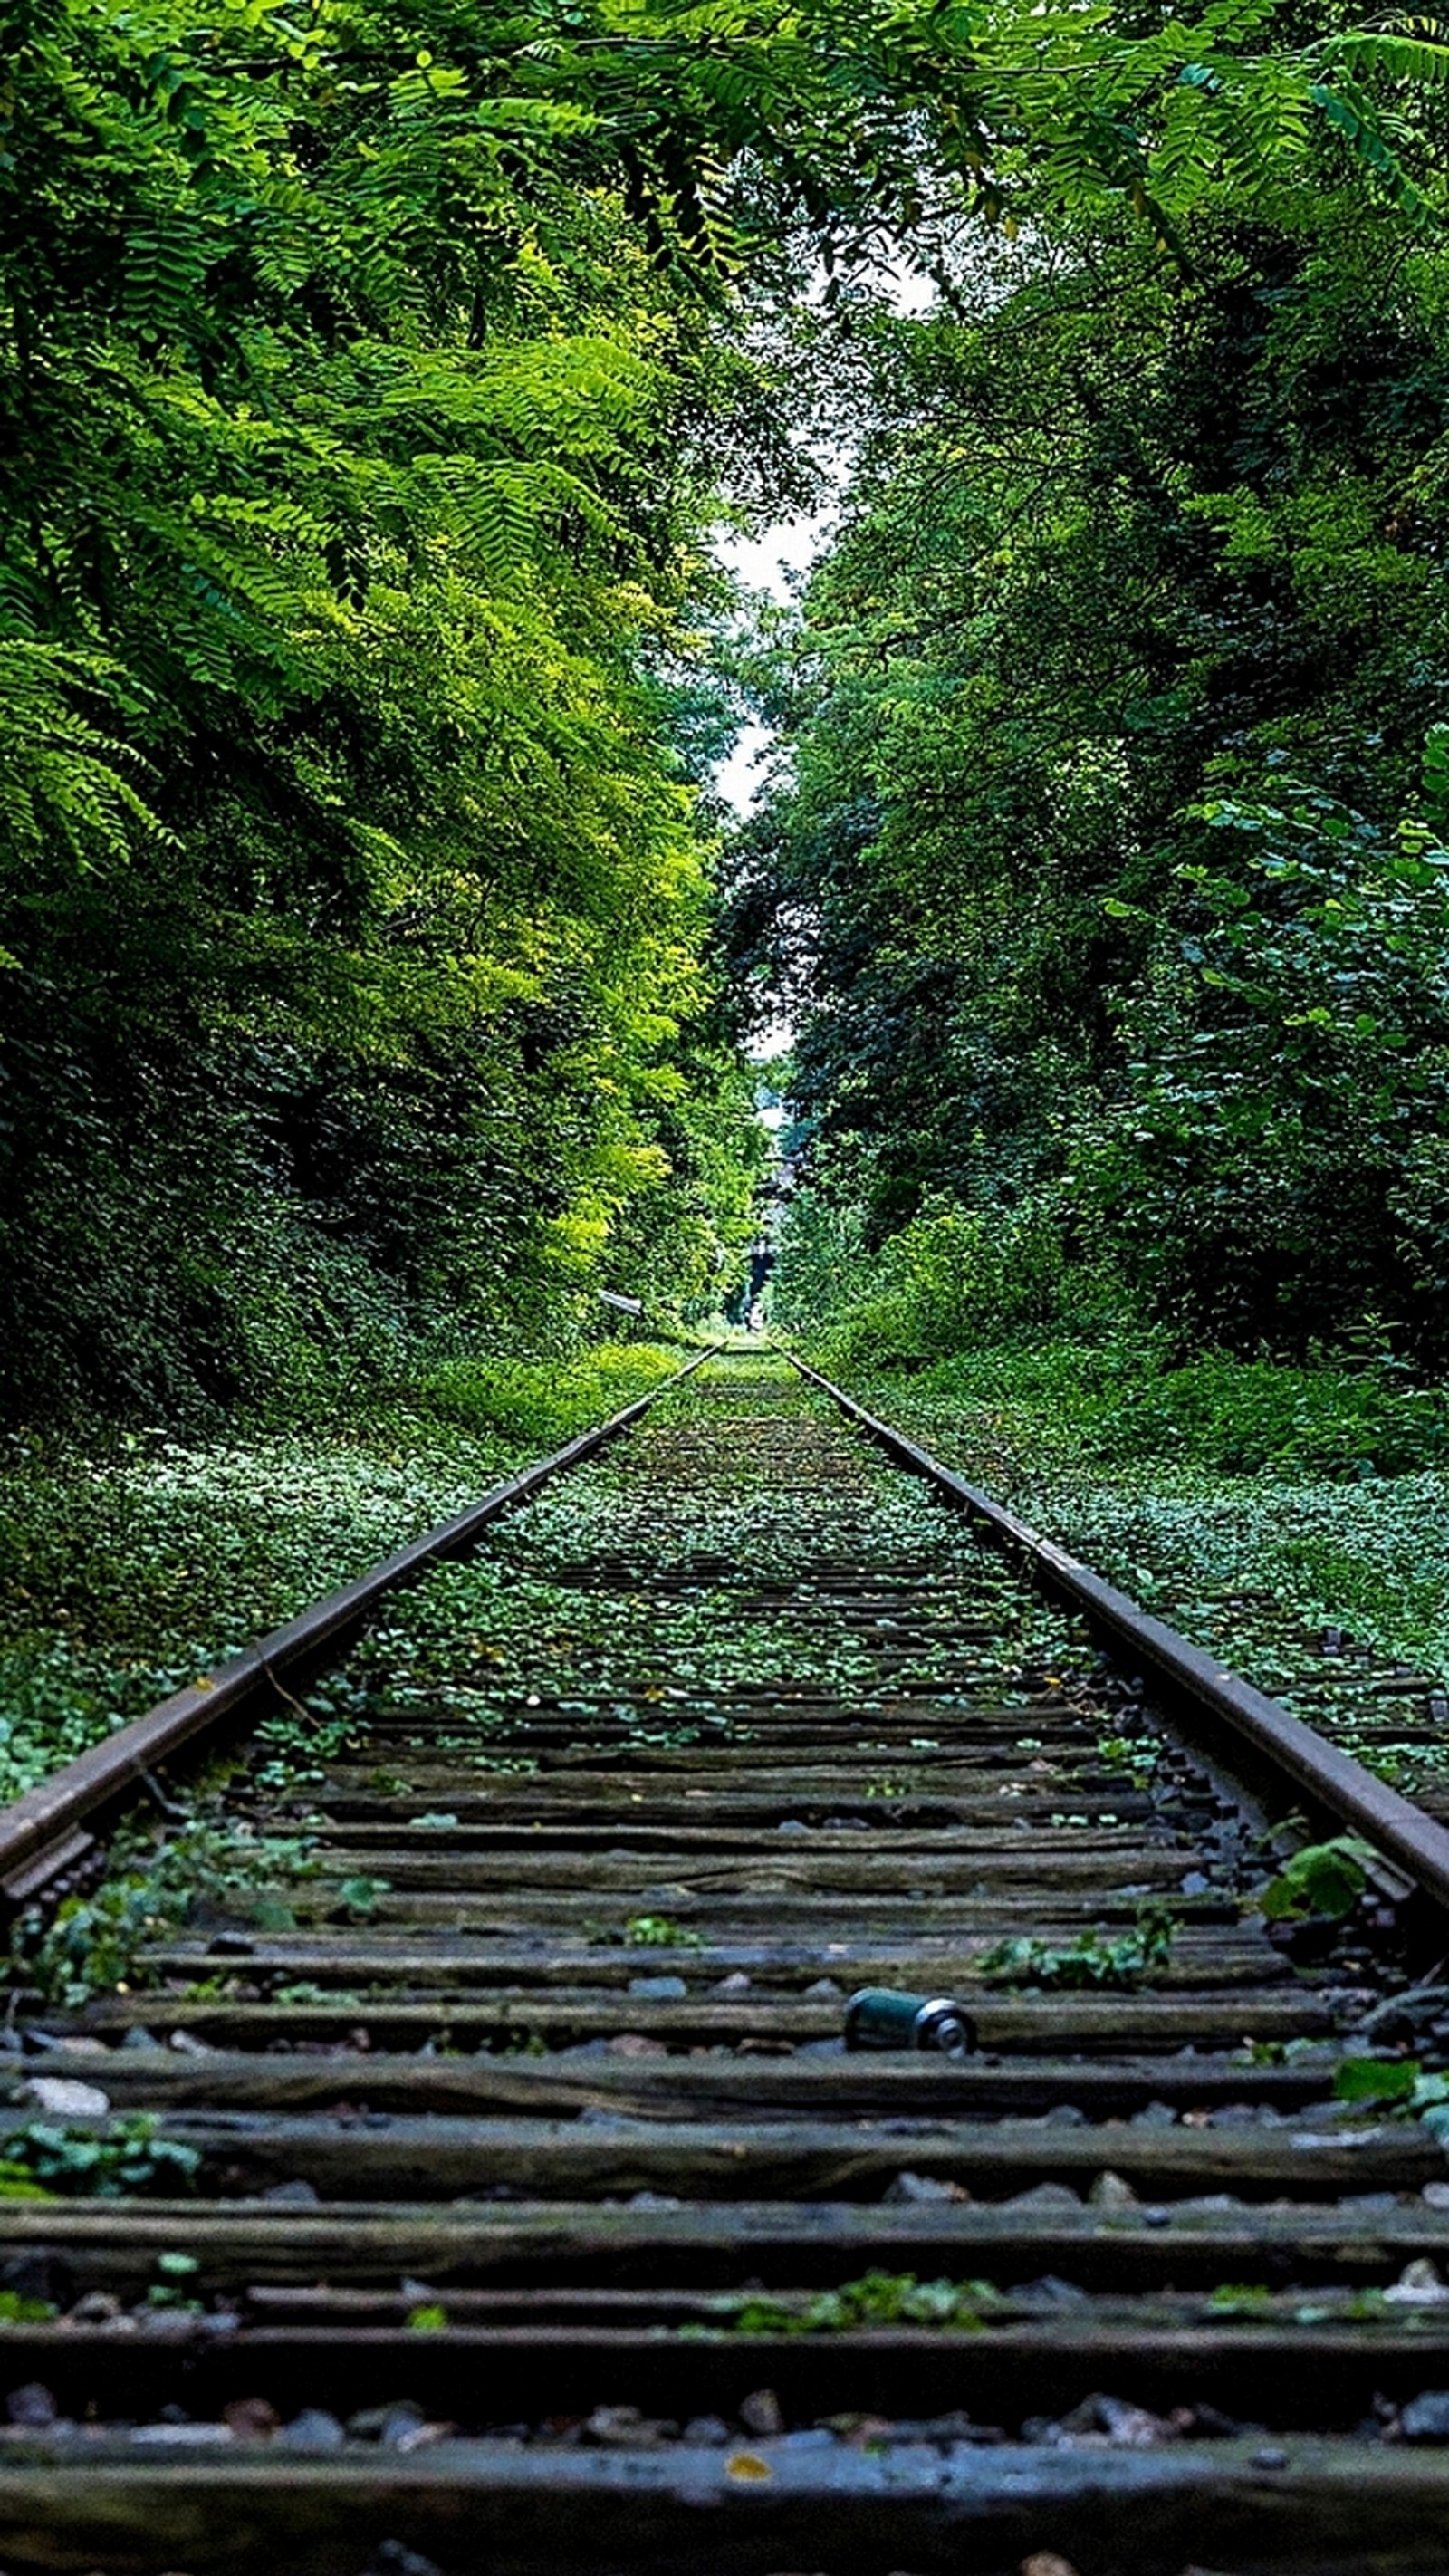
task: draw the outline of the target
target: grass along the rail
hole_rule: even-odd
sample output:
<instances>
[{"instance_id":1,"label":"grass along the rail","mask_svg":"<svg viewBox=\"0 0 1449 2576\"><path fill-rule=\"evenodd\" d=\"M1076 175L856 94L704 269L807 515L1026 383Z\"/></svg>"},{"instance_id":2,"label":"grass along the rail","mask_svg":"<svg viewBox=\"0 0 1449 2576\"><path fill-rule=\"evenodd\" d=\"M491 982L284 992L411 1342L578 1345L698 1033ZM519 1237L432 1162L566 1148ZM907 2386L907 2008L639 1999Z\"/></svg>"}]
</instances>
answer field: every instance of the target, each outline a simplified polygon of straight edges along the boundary
<instances>
[{"instance_id":1,"label":"grass along the rail","mask_svg":"<svg viewBox=\"0 0 1449 2576\"><path fill-rule=\"evenodd\" d=\"M1449 1411L1442 1392L1407 1389L1381 1368L1295 1367L1214 1356L1168 1367L1149 1341L986 1346L916 1373L842 1371L848 1389L1185 1633L1316 1722L1334 1714L1333 1665L1318 1650L1327 1631L1388 1667L1403 1661L1432 1681L1449 1676ZM1377 1744L1363 1758L1412 1794L1422 1757ZM1349 1732L1361 1664L1345 1656L1337 1735ZM1330 1694L1294 1701L1308 1671Z\"/></svg>"},{"instance_id":2,"label":"grass along the rail","mask_svg":"<svg viewBox=\"0 0 1449 2576\"><path fill-rule=\"evenodd\" d=\"M822 1547L849 1556L860 1534L917 1566L924 1605L942 1609L941 1628L913 1636L908 1660L917 1681L935 1676L950 1707L962 1667L953 1601L977 1622L969 1661L1010 1688L1025 1670L1067 1673L1092 1661L1083 1631L1061 1608L1038 1601L926 1488L862 1444L863 1492L781 1488L728 1414L729 1377L707 1363L699 1378L670 1393L645 1438L704 1423L707 1482L692 1474L675 1494L637 1480L627 1448L602 1452L498 1524L475 1556L437 1566L387 1602L346 1664L259 1728L248 1784L286 1823L292 1843L229 1801L225 1764L195 1786L180 1833L146 1814L116 1844L102 1885L18 1926L15 1952L46 2001L71 2004L134 1979L138 1952L187 1922L196 1901L224 1895L228 1917L267 1933L290 1933L313 1918L368 1921L391 1893L385 1876L321 1884L312 1866L310 1800L329 1774L356 1764L376 1717L400 1720L387 1757L354 1784L379 1797L433 1797L425 1778L437 1762L464 1774L533 1773L539 1761L518 1742L534 1708L553 1707L584 1736L601 1720L627 1754L754 1739L751 1713L721 1707L742 1685L846 1695L858 1711L858 1753L873 1753L874 1710L895 1688L844 1605L825 1613L802 1572ZM602 1903L594 1935L638 1951L690 1951L702 1937L666 1888L644 1909ZM930 1791L931 1775L912 1758L939 1750L939 1736L926 1724L918 1741L880 1744L881 1768L862 1793L892 1800ZM444 1848L459 1819L442 1798L407 1822L420 1847ZM778 1364L781 1403L833 1420L833 1409ZM1065 1809L1071 1802L1071 1764L1055 1773ZM1152 1965L1143 1955L1116 1979L1129 1984ZM1022 1732L1022 1761L1040 1753L1040 1738Z\"/></svg>"},{"instance_id":3,"label":"grass along the rail","mask_svg":"<svg viewBox=\"0 0 1449 2576\"><path fill-rule=\"evenodd\" d=\"M681 1365L680 1352L646 1344L604 1347L575 1362L455 1362L387 1412L296 1435L269 1429L212 1439L181 1439L160 1431L111 1434L104 1453L37 1435L9 1434L0 1489L0 1802L10 1800L87 1746L473 1500L499 1478L655 1387ZM325 1681L309 1698L319 1717L333 1707Z\"/></svg>"}]
</instances>

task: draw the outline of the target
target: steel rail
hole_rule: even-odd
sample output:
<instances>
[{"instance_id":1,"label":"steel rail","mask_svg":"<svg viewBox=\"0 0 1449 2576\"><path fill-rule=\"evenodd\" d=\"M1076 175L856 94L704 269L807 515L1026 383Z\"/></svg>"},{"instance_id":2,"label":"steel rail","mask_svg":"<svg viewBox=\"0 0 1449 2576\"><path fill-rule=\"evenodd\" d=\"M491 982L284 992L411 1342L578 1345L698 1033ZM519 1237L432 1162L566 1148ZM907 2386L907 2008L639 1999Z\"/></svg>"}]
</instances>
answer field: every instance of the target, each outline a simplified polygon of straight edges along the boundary
<instances>
[{"instance_id":1,"label":"steel rail","mask_svg":"<svg viewBox=\"0 0 1449 2576\"><path fill-rule=\"evenodd\" d=\"M526 1502L544 1485L582 1463L632 1428L656 1401L713 1355L707 1347L650 1392L497 1485L458 1515L408 1543L373 1568L105 1738L0 1811L0 1898L15 1904L27 1899L83 1850L81 1827L99 1811L150 1786L149 1774L195 1740L286 1697L282 1677L336 1656L351 1641L379 1602L450 1558L464 1553L489 1526Z\"/></svg>"},{"instance_id":2,"label":"steel rail","mask_svg":"<svg viewBox=\"0 0 1449 2576\"><path fill-rule=\"evenodd\" d=\"M997 1544L1029 1562L1046 1591L1085 1614L1090 1623L1195 1704L1208 1709L1332 1815L1355 1828L1440 1904L1449 1905L1449 1831L1267 1694L1207 1653L939 1460L910 1436L883 1420L798 1355L785 1349L781 1355L902 1466L921 1476L966 1512Z\"/></svg>"},{"instance_id":3,"label":"steel rail","mask_svg":"<svg viewBox=\"0 0 1449 2576\"><path fill-rule=\"evenodd\" d=\"M1213 2565L1424 2573L1449 2501L1449 2451L1435 2447L1449 2365L1443 2148L1420 2124L1329 2102L1342 2046L1363 2046L1364 1980L1403 2014L1407 1927L1373 1904L1303 1979L1239 1899L1252 1889L1260 1754L1150 1662L1138 1624L1111 1632L1087 1570L1105 1670L1061 1690L1003 1666L1042 1633L1041 1586L1073 1562L819 1377L753 1347L616 1451L600 1513L514 1526L508 1563L575 1605L540 1624L521 1597L497 1636L496 1707L482 1743L436 1700L409 1703L407 1642L334 1761L274 1774L245 1740L223 1799L256 1830L308 1828L300 1865L151 1924L125 1984L67 2006L19 1966L0 2094L8 2118L64 2114L69 2141L116 2140L139 2112L161 2150L197 2156L194 2198L103 2199L103 2166L75 2198L0 2204L2 2274L29 2306L0 2333L26 2421L0 2467L0 2562L198 2568L223 2576L482 2558L515 2576L760 2576L777 2567L997 2564ZM966 2060L843 2046L847 1987L885 1973L912 1996L968 1994L982 2045ZM1094 1994L1056 1980L1054 1949L1102 1949L1150 1890L1181 1886L1167 1955ZM1140 1667L1159 1758L1140 1784L1091 1750ZM1002 1549L957 1547L931 1499L901 1516L901 1471L922 1471ZM958 2285L952 2314L883 2297L896 2279ZM1018 1925L1046 1974L1016 1979L995 1933ZM338 1652L339 1629L289 1667L292 1693ZM440 1670L465 1680L477 1651L466 1620ZM178 2253L192 2280L184 2306L155 2298ZM1269 1804L1318 1811L1277 1766ZM545 1461L484 1500L495 1510L559 1463ZM667 1902L668 1956L638 1937Z\"/></svg>"}]
</instances>

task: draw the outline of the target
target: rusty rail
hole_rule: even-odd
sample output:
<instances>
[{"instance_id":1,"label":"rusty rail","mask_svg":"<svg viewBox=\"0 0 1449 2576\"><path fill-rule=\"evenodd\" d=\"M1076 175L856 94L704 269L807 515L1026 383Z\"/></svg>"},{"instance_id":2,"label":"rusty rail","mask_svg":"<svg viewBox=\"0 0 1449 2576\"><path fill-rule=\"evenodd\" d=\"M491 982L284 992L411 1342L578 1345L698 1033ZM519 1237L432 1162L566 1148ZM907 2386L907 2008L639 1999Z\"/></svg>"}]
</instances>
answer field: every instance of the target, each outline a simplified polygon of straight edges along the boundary
<instances>
[{"instance_id":1,"label":"rusty rail","mask_svg":"<svg viewBox=\"0 0 1449 2576\"><path fill-rule=\"evenodd\" d=\"M668 1388L682 1382L711 1355L707 1348L649 1393L503 1481L453 1519L418 1537L357 1578L102 1740L0 1811L0 1896L14 1904L28 1900L81 1854L90 1839L81 1833L89 1821L147 1788L147 1777L176 1754L285 1698L284 1681L341 1655L382 1599L473 1546L488 1527L633 1427Z\"/></svg>"},{"instance_id":2,"label":"rusty rail","mask_svg":"<svg viewBox=\"0 0 1449 2576\"><path fill-rule=\"evenodd\" d=\"M1056 1543L1040 1534L893 1425L872 1414L851 1395L798 1356L786 1351L792 1365L904 1468L925 1478L999 1545L1031 1570L1046 1592L1084 1614L1096 1632L1192 1704L1211 1712L1328 1814L1351 1826L1402 1867L1414 1884L1440 1904L1449 1905L1449 1833L1419 1808L1268 1695L1151 1614Z\"/></svg>"}]
</instances>

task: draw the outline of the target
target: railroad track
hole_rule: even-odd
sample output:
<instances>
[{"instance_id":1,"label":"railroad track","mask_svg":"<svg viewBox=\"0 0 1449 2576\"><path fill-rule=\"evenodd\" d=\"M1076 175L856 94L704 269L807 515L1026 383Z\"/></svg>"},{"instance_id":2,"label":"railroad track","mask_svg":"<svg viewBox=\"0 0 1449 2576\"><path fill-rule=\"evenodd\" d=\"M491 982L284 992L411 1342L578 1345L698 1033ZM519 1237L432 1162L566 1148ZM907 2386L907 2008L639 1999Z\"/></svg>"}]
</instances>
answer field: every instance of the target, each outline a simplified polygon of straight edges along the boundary
<instances>
[{"instance_id":1,"label":"railroad track","mask_svg":"<svg viewBox=\"0 0 1449 2576\"><path fill-rule=\"evenodd\" d=\"M1449 1869L1444 1828L783 1359L720 1357L88 1756L0 1817L0 1883L23 1924L1 2077L12 2179L38 2173L57 2197L0 2199L0 2567L488 2576L891 2576L1067 2563L1081 2574L1441 2569L1449 2546L1449 2159L1421 2121L1334 2095L1340 2060L1410 2045L1432 2065ZM1249 1901L1305 1840L1352 1825L1373 1839L1361 1894L1343 1919L1272 1930ZM862 1986L958 1999L976 2027L972 2054L844 2047L846 1999ZM108 1987L61 2007L68 1962L106 1932Z\"/></svg>"}]
</instances>

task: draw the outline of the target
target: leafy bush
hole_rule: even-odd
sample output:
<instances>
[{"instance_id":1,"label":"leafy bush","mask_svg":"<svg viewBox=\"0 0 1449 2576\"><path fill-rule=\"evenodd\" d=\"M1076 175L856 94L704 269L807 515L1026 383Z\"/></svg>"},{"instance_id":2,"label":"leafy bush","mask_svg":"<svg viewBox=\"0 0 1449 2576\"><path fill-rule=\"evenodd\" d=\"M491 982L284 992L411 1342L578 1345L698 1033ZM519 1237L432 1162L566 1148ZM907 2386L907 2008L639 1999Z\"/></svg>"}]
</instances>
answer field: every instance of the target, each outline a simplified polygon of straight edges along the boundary
<instances>
[{"instance_id":1,"label":"leafy bush","mask_svg":"<svg viewBox=\"0 0 1449 2576\"><path fill-rule=\"evenodd\" d=\"M909 1377L853 1378L853 1389L1208 1649L1291 1702L1308 1665L1318 1689L1301 1713L1336 1729L1348 1750L1411 1793L1442 1761L1434 1742L1358 1741L1362 1670L1354 1652L1320 1664L1305 1648L1331 1626L1375 1658L1414 1657L1417 1672L1449 1670L1449 1561L1435 1539L1449 1509L1449 1401L1442 1389L1415 1389L1396 1366L1285 1365L1213 1355L1179 1368L1166 1366L1163 1336L1120 1336L1099 1341L984 1346Z\"/></svg>"},{"instance_id":2,"label":"leafy bush","mask_svg":"<svg viewBox=\"0 0 1449 2576\"><path fill-rule=\"evenodd\" d=\"M1402 1474L1449 1463L1449 1396L1438 1386L1420 1385L1389 1355L1368 1351L1359 1365L1323 1356L1303 1364L1243 1359L1214 1350L1187 1361L1175 1360L1167 1334L1121 1331L1090 1340L1060 1336L1024 1344L982 1343L954 1353L912 1378L909 1404L924 1417L982 1439L1007 1455L1030 1459L1033 1469L1138 1469L1149 1463L1235 1477L1273 1472L1294 1476L1353 1477Z\"/></svg>"},{"instance_id":3,"label":"leafy bush","mask_svg":"<svg viewBox=\"0 0 1449 2576\"><path fill-rule=\"evenodd\" d=\"M582 1425L620 1409L678 1370L683 1354L652 1344L602 1346L568 1362L487 1358L475 1355L443 1361L423 1372L416 1389L417 1402L430 1416L480 1435L491 1435L531 1452L562 1443Z\"/></svg>"},{"instance_id":4,"label":"leafy bush","mask_svg":"<svg viewBox=\"0 0 1449 2576\"><path fill-rule=\"evenodd\" d=\"M1197 813L1204 852L1178 869L1182 904L1160 922L1146 973L1123 1007L1124 1073L1077 1137L1071 1169L1084 1220L1154 1310L1194 1337L1295 1351L1384 1317L1400 1342L1435 1362L1449 1357L1449 981L1449 852L1425 823L1410 819L1392 834L1329 795L1284 779L1273 802L1218 798Z\"/></svg>"},{"instance_id":5,"label":"leafy bush","mask_svg":"<svg viewBox=\"0 0 1449 2576\"><path fill-rule=\"evenodd\" d=\"M117 1840L109 1873L94 1894L65 1897L49 1920L38 1910L21 1915L12 1936L12 1961L18 1973L48 2000L72 2007L133 1977L139 1951L184 1923L196 1896L229 1898L245 1911L247 1899L278 1909L277 1881L306 1874L312 1866L307 1838L264 1836L243 1823L218 1823L198 1814L177 1828L150 1836L134 1829Z\"/></svg>"},{"instance_id":6,"label":"leafy bush","mask_svg":"<svg viewBox=\"0 0 1449 2576\"><path fill-rule=\"evenodd\" d=\"M1070 1271L1057 1208L1044 1196L1016 1208L985 1211L936 1202L900 1229L869 1259L861 1250L863 1227L849 1212L825 1209L807 1194L793 1204L786 1221L772 1297L772 1317L789 1331L815 1330L828 1357L842 1367L922 1365L980 1341L1035 1336L1060 1324L1070 1305L1087 1303L1088 1282Z\"/></svg>"}]
</instances>

